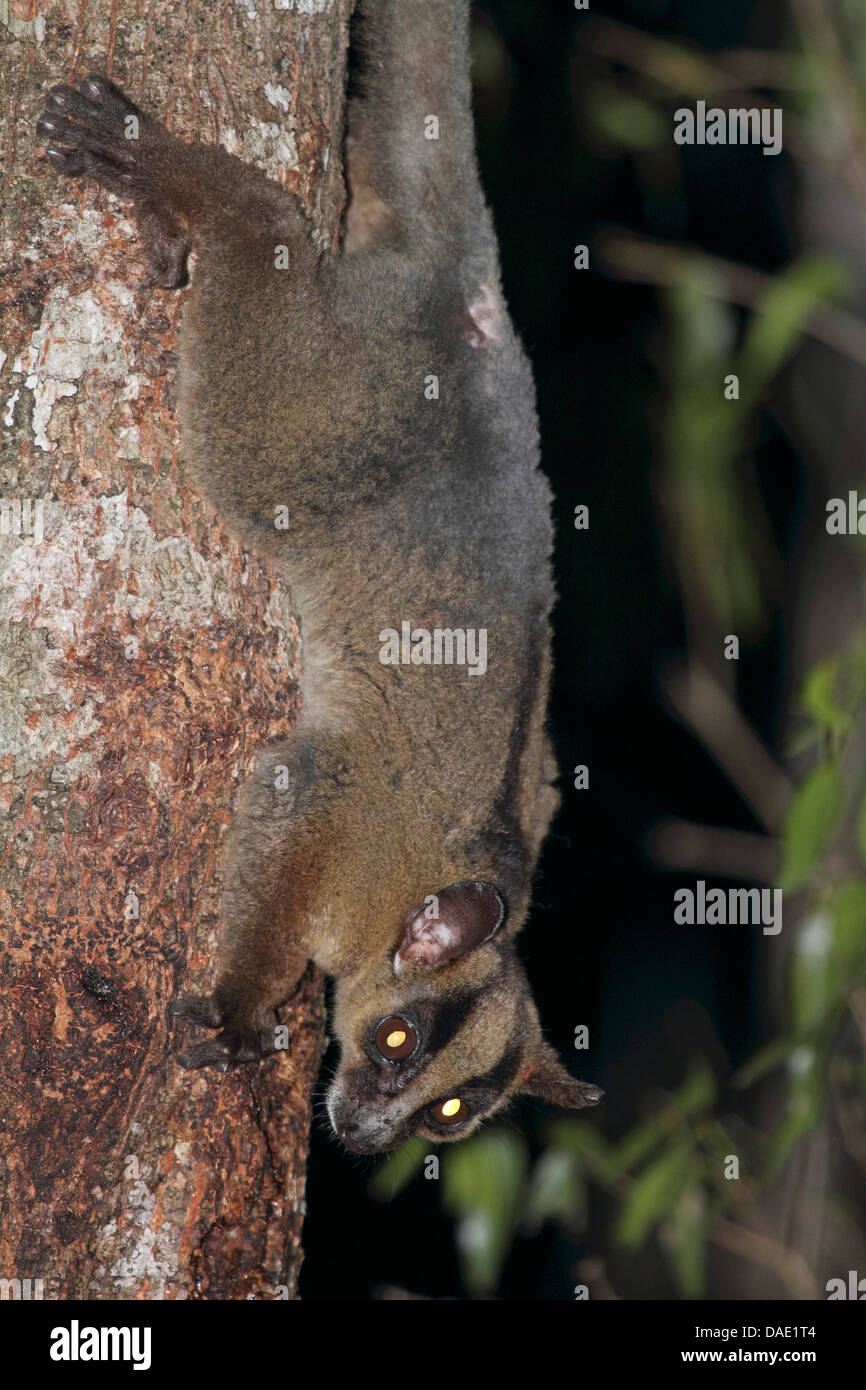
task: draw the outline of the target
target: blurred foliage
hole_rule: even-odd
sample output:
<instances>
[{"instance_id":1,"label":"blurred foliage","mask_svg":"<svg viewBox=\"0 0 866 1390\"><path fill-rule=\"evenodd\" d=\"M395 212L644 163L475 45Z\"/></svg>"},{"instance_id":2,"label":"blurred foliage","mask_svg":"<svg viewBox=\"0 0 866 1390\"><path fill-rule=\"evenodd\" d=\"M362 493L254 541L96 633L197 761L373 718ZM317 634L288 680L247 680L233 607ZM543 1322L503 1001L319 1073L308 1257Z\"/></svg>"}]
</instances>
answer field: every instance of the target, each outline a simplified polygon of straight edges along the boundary
<instances>
[{"instance_id":1,"label":"blurred foliage","mask_svg":"<svg viewBox=\"0 0 866 1390\"><path fill-rule=\"evenodd\" d=\"M632 1253L656 1239L682 1299L707 1298L709 1249L716 1238L742 1223L788 1162L797 1144L817 1128L840 1097L866 1103L863 1037L850 1023L866 1017L866 636L862 631L844 651L824 658L807 673L801 694L802 721L790 749L812 761L792 794L781 828L779 887L806 905L786 943L782 1020L778 1035L757 1051L723 1089L707 1060L692 1058L676 1091L647 1100L648 1112L619 1139L607 1138L595 1120L561 1115L547 1121L540 1153L531 1160L521 1135L498 1124L439 1152L442 1202L452 1217L465 1286L474 1297L494 1295L512 1243L550 1223L577 1246L586 1235L591 1189L606 1193L606 1248ZM763 577L772 563L772 540L757 490L748 473L759 413L783 368L793 358L817 310L846 296L849 279L839 264L824 256L800 255L774 276L760 276L761 292L738 299L713 259L674 247L676 274L659 276L666 327L661 375L666 387L659 426L661 487L671 547L682 591L695 591L723 632L764 630L769 605ZM763 64L791 123L795 158L838 157L840 171L866 203L866 11L861 0L839 0L835 5L791 4L791 46L780 52L751 55L751 71ZM736 89L736 62L601 20L586 32L610 71L588 83L586 109L603 143L635 159L670 142L670 98L707 98ZM370 1190L380 1199L392 1200L419 1172L428 1145L416 1140L375 1175ZM750 1127L739 1099L769 1078L778 1083L778 1119L769 1134ZM732 375L739 379L739 394L726 400L724 385ZM750 94L744 77L740 105ZM862 1147L850 1155L863 1166ZM825 1193L828 1207L841 1195Z\"/></svg>"},{"instance_id":2,"label":"blurred foliage","mask_svg":"<svg viewBox=\"0 0 866 1390\"><path fill-rule=\"evenodd\" d=\"M594 1120L558 1115L545 1125L543 1150L531 1163L519 1132L493 1124L460 1144L443 1146L438 1152L443 1207L454 1218L456 1244L465 1286L473 1297L492 1297L514 1239L536 1233L549 1221L574 1243L586 1232L589 1189L594 1186L615 1199L609 1234L611 1247L634 1252L656 1235L682 1299L706 1298L708 1251L717 1219L734 1220L780 1172L797 1141L818 1126L830 1102L831 1071L840 1059L839 1040L849 1021L852 995L866 986L866 882L855 877L834 885L832 873L815 879L816 908L795 937L786 967L786 1032L758 1051L733 1079L742 1092L776 1070L783 1070L783 1100L779 1122L769 1135L758 1135L735 1112L720 1116L720 1088L707 1060L692 1058L684 1082L619 1139L611 1142ZM414 1139L383 1165L371 1182L371 1195L392 1201L418 1173L430 1145ZM811 840L829 839L823 805L810 798L815 818ZM855 1077L843 1066L846 1079L866 1094L863 1066Z\"/></svg>"},{"instance_id":3,"label":"blurred foliage","mask_svg":"<svg viewBox=\"0 0 866 1390\"><path fill-rule=\"evenodd\" d=\"M515 1132L491 1127L448 1151L442 1174L442 1199L444 1208L455 1217L455 1236L465 1284L472 1294L485 1296L496 1287L503 1262L519 1223L528 1163L525 1141Z\"/></svg>"},{"instance_id":4,"label":"blurred foliage","mask_svg":"<svg viewBox=\"0 0 866 1390\"><path fill-rule=\"evenodd\" d=\"M804 328L819 304L841 293L848 280L839 266L827 257L802 257L772 279L749 319L739 351L735 348L737 312L722 302L723 290L715 284L712 263L696 256L684 256L680 281L665 294L670 340L666 377L670 382L661 433L663 448L661 484L681 585L696 586L724 629L750 635L766 625L766 606L759 573L769 567L771 542L764 517L745 472L745 459L754 440L759 409L775 377L797 350Z\"/></svg>"}]
</instances>

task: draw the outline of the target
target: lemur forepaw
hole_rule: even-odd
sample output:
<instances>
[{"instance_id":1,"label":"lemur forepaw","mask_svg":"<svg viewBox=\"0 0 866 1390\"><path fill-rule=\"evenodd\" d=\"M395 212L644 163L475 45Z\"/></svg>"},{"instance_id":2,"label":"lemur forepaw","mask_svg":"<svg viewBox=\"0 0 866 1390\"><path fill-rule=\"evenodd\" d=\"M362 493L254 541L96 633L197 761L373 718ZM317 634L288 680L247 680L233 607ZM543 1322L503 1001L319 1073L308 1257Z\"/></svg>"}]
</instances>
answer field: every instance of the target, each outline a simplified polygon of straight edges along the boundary
<instances>
[{"instance_id":1,"label":"lemur forepaw","mask_svg":"<svg viewBox=\"0 0 866 1390\"><path fill-rule=\"evenodd\" d=\"M81 82L78 89L63 83L51 88L45 98L45 108L36 125L37 136L47 142L46 153L52 165L62 173L72 177L90 176L110 189L119 190L128 189L136 180L136 154L141 132L142 113L121 91L105 78L92 74Z\"/></svg>"},{"instance_id":2,"label":"lemur forepaw","mask_svg":"<svg viewBox=\"0 0 866 1390\"><path fill-rule=\"evenodd\" d=\"M190 238L177 218L163 184L167 169L172 167L173 157L166 132L129 100L121 90L105 78L92 73L77 88L63 84L51 88L45 97L45 108L36 125L37 136L46 142L46 154L53 167L66 176L91 178L98 184L134 204L150 267L150 283L166 288L177 288L187 281L186 260Z\"/></svg>"},{"instance_id":3,"label":"lemur forepaw","mask_svg":"<svg viewBox=\"0 0 866 1390\"><path fill-rule=\"evenodd\" d=\"M221 1029L216 1037L185 1049L177 1055L178 1064L188 1070L211 1066L222 1072L227 1072L244 1063L257 1062L278 1051L277 1030L279 1026L272 1012L267 1019L255 1021L242 1021L232 1014L227 1004L216 994L205 996L183 996L173 1001L169 1009L173 1017L201 1026Z\"/></svg>"}]
</instances>

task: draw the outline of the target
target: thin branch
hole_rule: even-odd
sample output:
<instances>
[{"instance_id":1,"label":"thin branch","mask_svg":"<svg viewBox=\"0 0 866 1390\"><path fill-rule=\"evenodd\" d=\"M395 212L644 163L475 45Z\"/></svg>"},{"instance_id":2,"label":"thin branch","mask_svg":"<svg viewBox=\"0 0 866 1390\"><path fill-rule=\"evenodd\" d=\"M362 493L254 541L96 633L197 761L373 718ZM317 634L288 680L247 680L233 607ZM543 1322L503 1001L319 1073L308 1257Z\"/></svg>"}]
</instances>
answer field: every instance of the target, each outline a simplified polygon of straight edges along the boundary
<instances>
[{"instance_id":1,"label":"thin branch","mask_svg":"<svg viewBox=\"0 0 866 1390\"><path fill-rule=\"evenodd\" d=\"M583 27L578 36L579 46L606 60L632 69L674 94L709 97L736 92L760 105L765 99L757 92L744 91L742 75L727 68L724 58L716 53L711 57L684 44L660 39L624 23L607 18L598 18Z\"/></svg>"},{"instance_id":2,"label":"thin branch","mask_svg":"<svg viewBox=\"0 0 866 1390\"><path fill-rule=\"evenodd\" d=\"M773 883L778 871L780 851L777 841L766 836L677 820L669 820L654 827L646 838L646 848L659 867L759 883Z\"/></svg>"},{"instance_id":3,"label":"thin branch","mask_svg":"<svg viewBox=\"0 0 866 1390\"><path fill-rule=\"evenodd\" d=\"M801 1300L817 1300L820 1296L818 1283L801 1256L796 1252L746 1227L717 1215L711 1218L709 1225L710 1236L714 1243L731 1252L771 1270L787 1288L793 1298Z\"/></svg>"},{"instance_id":4,"label":"thin branch","mask_svg":"<svg viewBox=\"0 0 866 1390\"><path fill-rule=\"evenodd\" d=\"M792 793L792 785L745 719L732 698L704 667L694 662L670 672L663 681L664 692L674 712L695 734L732 783L763 826L772 834L777 833Z\"/></svg>"},{"instance_id":5,"label":"thin branch","mask_svg":"<svg viewBox=\"0 0 866 1390\"><path fill-rule=\"evenodd\" d=\"M774 284L774 277L752 267L701 253L688 246L667 244L616 230L609 230L598 238L598 249L603 267L611 274L625 281L671 287L681 284L688 273L696 269L705 273L704 289L707 296L761 312L763 299ZM866 368L866 322L836 306L821 305L816 307L804 325L805 333Z\"/></svg>"},{"instance_id":6,"label":"thin branch","mask_svg":"<svg viewBox=\"0 0 866 1390\"><path fill-rule=\"evenodd\" d=\"M758 75L758 86L798 87L802 84L790 76L798 73L797 54L781 55L734 49L708 56L682 42L673 42L657 38L621 22L605 18L588 22L578 33L578 46L596 57L628 68L655 83L670 95L704 99L720 98L723 94L735 95L743 105L762 107L767 105L767 95L749 85L748 75ZM817 162L803 133L804 126L786 111L786 149L805 161Z\"/></svg>"}]
</instances>

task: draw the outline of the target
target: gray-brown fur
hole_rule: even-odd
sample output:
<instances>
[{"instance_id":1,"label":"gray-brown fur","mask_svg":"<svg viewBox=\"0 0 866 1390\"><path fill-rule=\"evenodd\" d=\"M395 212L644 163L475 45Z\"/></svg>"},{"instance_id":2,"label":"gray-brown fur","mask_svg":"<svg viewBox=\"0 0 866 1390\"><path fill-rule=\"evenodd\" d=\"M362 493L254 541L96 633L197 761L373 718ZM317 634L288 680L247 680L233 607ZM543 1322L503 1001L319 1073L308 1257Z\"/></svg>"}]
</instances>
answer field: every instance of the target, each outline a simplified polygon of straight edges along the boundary
<instances>
[{"instance_id":1,"label":"gray-brown fur","mask_svg":"<svg viewBox=\"0 0 866 1390\"><path fill-rule=\"evenodd\" d=\"M262 750L257 771L239 795L225 869L223 961L214 997L179 1001L177 1014L221 1032L181 1054L183 1065L229 1067L273 1050L274 1007L290 995L309 958L337 977L335 1023L343 1057L328 1099L333 1125L349 1148L384 1150L412 1132L457 1139L520 1090L569 1106L594 1103L599 1090L572 1080L546 1045L513 940L527 914L535 863L557 801L545 716L550 668L551 531L549 490L539 468L533 381L501 294L495 237L477 175L470 101L466 0L364 0L359 33L365 56L360 96L350 104L347 139L349 202L342 253L320 257L294 198L255 170L214 147L182 144L102 78L52 90L38 128L59 171L92 178L131 201L158 285L182 284L188 250L197 255L181 344L180 403L186 468L245 546L276 563L292 585L304 639L304 717L282 744ZM478 677L459 666L382 666L379 633L404 621L431 629L487 629L488 666ZM370 1056L370 1027L414 1008L418 1015L416 1052L403 1062ZM462 1092L473 1095L471 1116L451 1129L430 1123L429 1105ZM417 911L451 884L448 924ZM479 885L494 885L505 921L477 924L494 899ZM139 114L140 139L124 139L124 119ZM424 379L437 375L441 398L425 400ZM439 140L425 140L425 118L439 118ZM278 245L289 247L289 269L274 268ZM288 531L273 524L278 506L290 509ZM288 790L274 786L280 766L288 767ZM412 920L419 939L400 956ZM446 1020L471 1000L452 1033Z\"/></svg>"}]
</instances>

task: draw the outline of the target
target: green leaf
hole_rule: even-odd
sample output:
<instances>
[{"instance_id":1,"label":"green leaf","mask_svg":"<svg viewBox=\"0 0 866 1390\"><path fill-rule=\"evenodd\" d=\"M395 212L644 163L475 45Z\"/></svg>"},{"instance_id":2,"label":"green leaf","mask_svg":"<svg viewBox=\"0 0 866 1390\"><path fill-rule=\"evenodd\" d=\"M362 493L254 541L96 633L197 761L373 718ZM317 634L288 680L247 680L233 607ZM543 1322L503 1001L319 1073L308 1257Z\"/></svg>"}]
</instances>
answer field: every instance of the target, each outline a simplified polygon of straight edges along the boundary
<instances>
[{"instance_id":1,"label":"green leaf","mask_svg":"<svg viewBox=\"0 0 866 1390\"><path fill-rule=\"evenodd\" d=\"M743 1134L738 1140L718 1118L711 1117L703 1124L700 1140L705 1159L707 1176L718 1185L720 1176L726 1171L729 1158L733 1156L738 1157L740 1178L744 1176L746 1164L741 1153L744 1147ZM722 1177L722 1191L729 1188L730 1179ZM736 1124L737 1117L730 1117Z\"/></svg>"},{"instance_id":2,"label":"green leaf","mask_svg":"<svg viewBox=\"0 0 866 1390\"><path fill-rule=\"evenodd\" d=\"M800 1039L811 1037L824 1023L830 1007L835 1003L831 965L833 938L833 921L829 911L821 910L810 915L803 923L794 943L789 969L789 993L791 1020L795 1037Z\"/></svg>"},{"instance_id":3,"label":"green leaf","mask_svg":"<svg viewBox=\"0 0 866 1390\"><path fill-rule=\"evenodd\" d=\"M502 1266L514 1236L528 1164L525 1144L519 1134L503 1129L487 1129L460 1144L449 1148L441 1156L443 1206L456 1218L456 1241L464 1282L474 1296L489 1296L496 1287Z\"/></svg>"},{"instance_id":4,"label":"green leaf","mask_svg":"<svg viewBox=\"0 0 866 1390\"><path fill-rule=\"evenodd\" d=\"M793 891L805 882L830 840L842 810L844 799L844 786L838 769L830 764L823 764L814 770L799 786L786 815L782 831L783 860L779 883L783 891Z\"/></svg>"},{"instance_id":5,"label":"green leaf","mask_svg":"<svg viewBox=\"0 0 866 1390\"><path fill-rule=\"evenodd\" d=\"M804 682L802 698L805 709L820 726L833 736L843 736L850 732L854 722L851 713L840 705L836 689L839 666L838 658L832 657L818 662L809 672Z\"/></svg>"},{"instance_id":6,"label":"green leaf","mask_svg":"<svg viewBox=\"0 0 866 1390\"><path fill-rule=\"evenodd\" d=\"M657 148L662 144L668 133L667 125L663 116L653 105L639 97L618 87L597 84L593 90L590 108L595 123L604 135L625 149L638 150Z\"/></svg>"},{"instance_id":7,"label":"green leaf","mask_svg":"<svg viewBox=\"0 0 866 1390\"><path fill-rule=\"evenodd\" d=\"M663 1244L669 1256L680 1293L684 1299L700 1299L705 1295L707 1231L705 1194L700 1186L693 1185L680 1195L663 1229Z\"/></svg>"},{"instance_id":8,"label":"green leaf","mask_svg":"<svg viewBox=\"0 0 866 1390\"><path fill-rule=\"evenodd\" d=\"M717 1093L715 1078L708 1064L701 1059L691 1061L688 1076L666 1104L626 1134L614 1150L612 1156L613 1165L623 1174L634 1169L656 1148L668 1139L673 1130L681 1128L686 1119L702 1114L712 1105Z\"/></svg>"},{"instance_id":9,"label":"green leaf","mask_svg":"<svg viewBox=\"0 0 866 1390\"><path fill-rule=\"evenodd\" d=\"M784 1063L796 1045L796 1040L785 1037L774 1040L756 1051L743 1065L733 1077L734 1086L745 1090L764 1076Z\"/></svg>"},{"instance_id":10,"label":"green leaf","mask_svg":"<svg viewBox=\"0 0 866 1390\"><path fill-rule=\"evenodd\" d=\"M374 1174L368 1185L368 1194L376 1200L385 1202L393 1200L409 1183L421 1167L431 1147L430 1141L422 1138L412 1138L390 1153Z\"/></svg>"},{"instance_id":11,"label":"green leaf","mask_svg":"<svg viewBox=\"0 0 866 1390\"><path fill-rule=\"evenodd\" d=\"M866 973L866 884L861 880L855 879L842 886L833 897L831 904L834 927L834 939L833 954L835 966L848 989L863 978Z\"/></svg>"},{"instance_id":12,"label":"green leaf","mask_svg":"<svg viewBox=\"0 0 866 1390\"><path fill-rule=\"evenodd\" d=\"M803 1039L830 1032L838 1023L844 1010L846 998L852 987L864 976L866 957L866 884L858 880L851 880L836 892L827 908L813 914L803 925L795 940L789 971L789 991L792 1022L796 1037Z\"/></svg>"},{"instance_id":13,"label":"green leaf","mask_svg":"<svg viewBox=\"0 0 866 1390\"><path fill-rule=\"evenodd\" d=\"M672 387L664 420L664 490L670 501L673 549L683 582L695 583L703 590L726 631L751 632L760 629L765 615L759 572L767 556L768 530L755 509L744 505L742 471L738 464L753 417L724 399L722 382L730 370L736 339L736 318L730 306L723 302L726 287L711 264L696 256L685 261L678 281L664 296L671 329L670 368Z\"/></svg>"},{"instance_id":14,"label":"green leaf","mask_svg":"<svg viewBox=\"0 0 866 1390\"><path fill-rule=\"evenodd\" d=\"M827 1102L827 1067L825 1055L815 1046L801 1045L792 1052L788 1062L789 1082L787 1108L781 1122L770 1138L764 1162L764 1176L766 1181L773 1181L779 1174L798 1140L813 1131L821 1121Z\"/></svg>"},{"instance_id":15,"label":"green leaf","mask_svg":"<svg viewBox=\"0 0 866 1390\"><path fill-rule=\"evenodd\" d=\"M740 358L739 373L743 397L755 402L763 396L767 386L795 351L813 313L823 302L840 297L848 286L849 278L842 264L831 257L815 255L801 258L776 275L751 318Z\"/></svg>"},{"instance_id":16,"label":"green leaf","mask_svg":"<svg viewBox=\"0 0 866 1390\"><path fill-rule=\"evenodd\" d=\"M595 1124L585 1119L576 1119L570 1116L559 1116L548 1125L546 1132L549 1143L554 1146L572 1150L582 1156L589 1171L604 1185L612 1185L622 1174L622 1168L611 1146Z\"/></svg>"},{"instance_id":17,"label":"green leaf","mask_svg":"<svg viewBox=\"0 0 866 1390\"><path fill-rule=\"evenodd\" d=\"M693 1059L690 1063L689 1075L673 1095L672 1103L684 1116L693 1117L701 1114L711 1107L717 1097L717 1085L712 1069L704 1059Z\"/></svg>"},{"instance_id":18,"label":"green leaf","mask_svg":"<svg viewBox=\"0 0 866 1390\"><path fill-rule=\"evenodd\" d=\"M700 1176L700 1158L695 1149L692 1136L686 1135L678 1140L635 1179L624 1200L615 1227L616 1242L633 1250L643 1243L653 1227L659 1224L669 1212L688 1181Z\"/></svg>"},{"instance_id":19,"label":"green leaf","mask_svg":"<svg viewBox=\"0 0 866 1390\"><path fill-rule=\"evenodd\" d=\"M586 1187L579 1155L562 1148L549 1148L541 1155L533 1167L524 1204L522 1225L525 1230L539 1230L546 1220L557 1221L566 1231L576 1234L584 1228L586 1216Z\"/></svg>"},{"instance_id":20,"label":"green leaf","mask_svg":"<svg viewBox=\"0 0 866 1390\"><path fill-rule=\"evenodd\" d=\"M613 1151L612 1158L614 1169L618 1174L628 1173L641 1164L649 1155L669 1138L669 1130L665 1125L663 1113L660 1109L627 1132Z\"/></svg>"}]
</instances>

